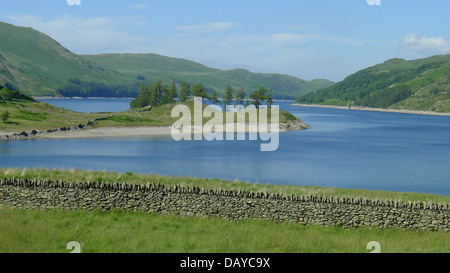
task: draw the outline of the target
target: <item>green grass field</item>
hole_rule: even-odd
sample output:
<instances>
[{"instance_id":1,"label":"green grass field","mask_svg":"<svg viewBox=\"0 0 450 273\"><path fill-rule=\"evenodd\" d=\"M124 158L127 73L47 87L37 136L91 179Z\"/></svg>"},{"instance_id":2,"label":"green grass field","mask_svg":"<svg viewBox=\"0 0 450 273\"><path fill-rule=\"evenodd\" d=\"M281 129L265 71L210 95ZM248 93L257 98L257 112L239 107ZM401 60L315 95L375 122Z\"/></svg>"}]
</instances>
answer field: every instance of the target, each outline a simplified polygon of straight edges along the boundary
<instances>
[{"instance_id":1,"label":"green grass field","mask_svg":"<svg viewBox=\"0 0 450 273\"><path fill-rule=\"evenodd\" d=\"M450 234L439 232L420 232L372 228L344 229L336 227L308 226L257 220L251 220L232 222L220 219L203 219L132 212L114 211L110 212L62 211L29 211L14 209L0 209L0 253L67 253L66 244L72 241L80 242L82 253L243 253L369 253L366 247L369 242L378 241L383 253L450 252Z\"/></svg>"},{"instance_id":2,"label":"green grass field","mask_svg":"<svg viewBox=\"0 0 450 273\"><path fill-rule=\"evenodd\" d=\"M249 220L232 222L213 218L194 218L133 212L113 211L109 212L93 211L27 211L18 209L2 208L0 212L0 252L67 253L66 244L72 240L81 243L81 251L87 253L119 253L128 252L151 253L319 253L368 253L367 242L376 241L380 243L382 252L402 253L411 252L450 252L450 233L409 231L394 229L369 228L347 229L336 227L309 226L258 220ZM27 169L0 169L0 177L18 177L32 179L62 179L66 181L95 181L141 183L155 182L167 185L186 185L217 189L237 189L288 194L307 194L362 197L384 199L393 199L450 202L450 197L428 194L406 193L298 186L283 186L199 178L179 177L96 171Z\"/></svg>"}]
</instances>

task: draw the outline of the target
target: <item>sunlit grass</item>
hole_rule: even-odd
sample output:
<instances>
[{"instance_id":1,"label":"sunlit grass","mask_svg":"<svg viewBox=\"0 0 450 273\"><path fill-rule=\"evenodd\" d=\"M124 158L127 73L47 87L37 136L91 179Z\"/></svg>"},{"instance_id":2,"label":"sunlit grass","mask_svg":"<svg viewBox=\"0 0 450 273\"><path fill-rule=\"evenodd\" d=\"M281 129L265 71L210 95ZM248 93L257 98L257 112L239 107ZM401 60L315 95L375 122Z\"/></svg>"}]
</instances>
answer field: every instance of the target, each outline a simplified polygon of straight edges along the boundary
<instances>
[{"instance_id":1,"label":"sunlit grass","mask_svg":"<svg viewBox=\"0 0 450 273\"><path fill-rule=\"evenodd\" d=\"M380 243L382 252L450 252L450 233L434 232L421 232L373 228L345 229L337 227L305 226L297 224L277 223L269 221L251 220L232 222L220 219L196 218L157 215L144 213L115 211L110 212L64 211L29 211L14 209L0 209L0 253L68 253L66 246L68 242L75 241L80 242L82 253L187 253L339 253L368 253L367 242L376 241Z\"/></svg>"}]
</instances>

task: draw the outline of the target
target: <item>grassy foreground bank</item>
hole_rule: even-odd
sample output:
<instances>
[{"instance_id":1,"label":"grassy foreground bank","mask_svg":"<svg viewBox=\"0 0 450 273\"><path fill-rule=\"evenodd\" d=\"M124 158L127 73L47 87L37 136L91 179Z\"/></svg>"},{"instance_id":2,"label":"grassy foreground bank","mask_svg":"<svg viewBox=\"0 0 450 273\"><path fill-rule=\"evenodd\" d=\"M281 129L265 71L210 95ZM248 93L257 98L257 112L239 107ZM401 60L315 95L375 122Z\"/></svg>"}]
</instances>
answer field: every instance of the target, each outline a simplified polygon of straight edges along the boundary
<instances>
[{"instance_id":1,"label":"grassy foreground bank","mask_svg":"<svg viewBox=\"0 0 450 273\"><path fill-rule=\"evenodd\" d=\"M450 252L450 233L438 232L424 232L374 228L343 229L339 227L305 226L297 224L277 223L270 221L250 220L231 222L221 219L181 217L134 212L113 211L109 212L93 211L27 211L18 209L2 208L0 212L0 252L57 252L68 253L66 246L68 242L75 241L79 242L83 253L139 252L150 253L218 253L302 253L333 252L368 253L366 246L372 240L380 243L382 252ZM27 169L0 169L0 177L18 177L32 179L62 179L66 181L98 181L140 183L154 182L169 185L187 185L207 188L237 189L295 194L323 194L337 196L348 196L384 199L393 199L449 202L450 197L427 194L355 190L313 187L254 184L237 181L137 174L95 171Z\"/></svg>"},{"instance_id":2,"label":"grassy foreground bank","mask_svg":"<svg viewBox=\"0 0 450 273\"><path fill-rule=\"evenodd\" d=\"M60 211L27 211L15 209L0 209L0 253L70 253L66 248L67 242L76 241L81 243L81 253L233 253L368 253L367 244L372 241L379 241L382 253L431 252L450 252L450 233L432 232L420 232L373 228L345 229L335 227L307 226L267 221L249 220L238 222L231 222L219 219L203 219L158 215L143 213L114 211L110 212Z\"/></svg>"}]
</instances>

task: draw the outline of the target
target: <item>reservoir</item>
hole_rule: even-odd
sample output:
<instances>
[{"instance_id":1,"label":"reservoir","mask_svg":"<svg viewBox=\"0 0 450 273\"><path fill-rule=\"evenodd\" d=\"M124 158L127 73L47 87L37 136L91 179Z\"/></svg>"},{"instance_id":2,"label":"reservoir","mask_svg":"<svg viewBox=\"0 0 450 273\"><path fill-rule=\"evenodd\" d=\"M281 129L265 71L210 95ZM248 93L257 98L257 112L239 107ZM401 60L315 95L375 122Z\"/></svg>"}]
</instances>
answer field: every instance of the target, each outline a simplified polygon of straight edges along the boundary
<instances>
[{"instance_id":1,"label":"reservoir","mask_svg":"<svg viewBox=\"0 0 450 273\"><path fill-rule=\"evenodd\" d=\"M168 136L91 138L81 139L46 139L0 142L0 167L101 170L111 171L211 178L218 178L258 183L364 189L443 194L450 196L450 117L323 108L293 106L291 101L276 102L282 110L287 110L311 126L309 130L280 133L279 148L273 152L260 152L260 141L174 141ZM87 99L75 100L54 99L43 101L72 110L83 112L123 111L129 108L130 99Z\"/></svg>"}]
</instances>

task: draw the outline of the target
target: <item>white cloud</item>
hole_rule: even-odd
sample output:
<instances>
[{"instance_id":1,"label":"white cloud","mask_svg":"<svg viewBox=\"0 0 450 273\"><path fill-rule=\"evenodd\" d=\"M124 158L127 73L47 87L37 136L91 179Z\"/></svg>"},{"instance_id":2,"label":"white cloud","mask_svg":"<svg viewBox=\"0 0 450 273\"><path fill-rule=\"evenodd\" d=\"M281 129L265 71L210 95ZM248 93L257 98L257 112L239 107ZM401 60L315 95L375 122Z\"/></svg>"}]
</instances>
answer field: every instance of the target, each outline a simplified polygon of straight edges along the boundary
<instances>
[{"instance_id":1,"label":"white cloud","mask_svg":"<svg viewBox=\"0 0 450 273\"><path fill-rule=\"evenodd\" d=\"M237 23L229 22L212 22L208 23L200 24L196 25L184 26L177 27L178 30L190 32L215 32L234 28L238 25Z\"/></svg>"},{"instance_id":2,"label":"white cloud","mask_svg":"<svg viewBox=\"0 0 450 273\"><path fill-rule=\"evenodd\" d=\"M129 35L128 33L116 30L115 28L120 22L114 18L106 17L80 18L74 17L70 15L64 15L48 21L46 21L39 17L24 15L15 15L8 18L16 25L29 26L48 35L70 50L80 54L87 54L104 52L124 52L129 46L143 41L142 37Z\"/></svg>"},{"instance_id":3,"label":"white cloud","mask_svg":"<svg viewBox=\"0 0 450 273\"><path fill-rule=\"evenodd\" d=\"M407 34L404 38L402 42L403 47L409 50L413 51L426 52L445 53L450 51L450 43L441 37L432 38L415 34Z\"/></svg>"}]
</instances>

